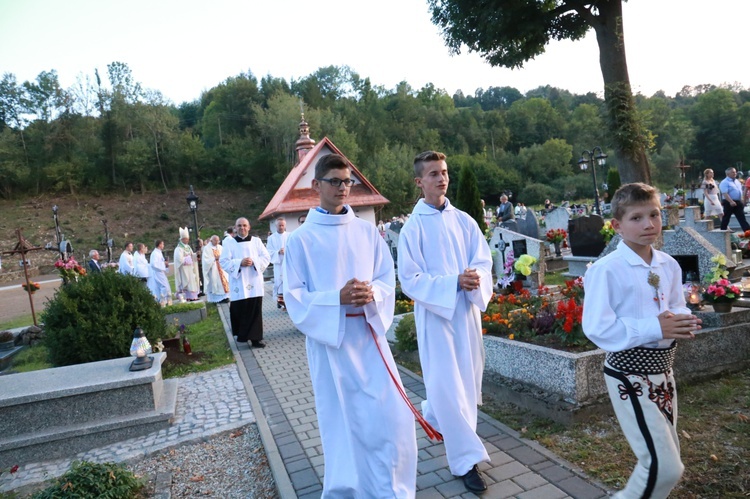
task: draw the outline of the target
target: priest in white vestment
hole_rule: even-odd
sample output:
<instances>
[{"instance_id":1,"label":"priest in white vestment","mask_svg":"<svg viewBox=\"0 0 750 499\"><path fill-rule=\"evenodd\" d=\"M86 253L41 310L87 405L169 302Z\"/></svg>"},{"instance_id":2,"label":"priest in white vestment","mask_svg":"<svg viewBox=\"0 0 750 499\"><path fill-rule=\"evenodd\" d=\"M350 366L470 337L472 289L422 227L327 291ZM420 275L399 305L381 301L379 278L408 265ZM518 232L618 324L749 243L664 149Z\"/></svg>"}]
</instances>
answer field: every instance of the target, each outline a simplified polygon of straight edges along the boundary
<instances>
[{"instance_id":1,"label":"priest in white vestment","mask_svg":"<svg viewBox=\"0 0 750 499\"><path fill-rule=\"evenodd\" d=\"M303 225L288 236L285 253L283 291L290 318L306 337L307 356L314 393L325 467L323 498L411 498L415 497L417 453L414 417L399 393L399 386L403 387L385 335L392 322L395 299L395 281L393 261L387 246L374 225L356 217L351 207L344 204L353 181L347 161L341 155L331 154L322 158L316 167L313 189L320 194L320 207L310 210Z\"/></svg>"},{"instance_id":2,"label":"priest in white vestment","mask_svg":"<svg viewBox=\"0 0 750 499\"><path fill-rule=\"evenodd\" d=\"M174 251L175 288L177 294L182 294L187 301L197 301L200 290L199 279L199 273L197 257L195 253L189 244L190 239L187 227L183 228L179 228L180 241Z\"/></svg>"},{"instance_id":3,"label":"priest in white vestment","mask_svg":"<svg viewBox=\"0 0 750 499\"><path fill-rule=\"evenodd\" d=\"M208 302L214 303L229 302L229 291L228 274L221 268L220 261L220 257L223 249L218 235L213 235L208 242L202 249L202 268L204 280L204 291Z\"/></svg>"},{"instance_id":4,"label":"priest in white vestment","mask_svg":"<svg viewBox=\"0 0 750 499\"><path fill-rule=\"evenodd\" d=\"M134 267L133 246L133 242L127 242L119 260L118 269L119 272L124 275L134 275Z\"/></svg>"},{"instance_id":5,"label":"priest in white vestment","mask_svg":"<svg viewBox=\"0 0 750 499\"><path fill-rule=\"evenodd\" d=\"M150 268L150 275L148 283L149 288L157 301L163 306L171 304L172 300L172 289L167 277L168 269L163 253L164 245L164 240L156 240L154 248L150 256L149 262Z\"/></svg>"},{"instance_id":6,"label":"priest in white vestment","mask_svg":"<svg viewBox=\"0 0 750 499\"><path fill-rule=\"evenodd\" d=\"M147 246L142 243L138 243L136 252L133 255L133 263L134 269L133 274L143 282L147 284L150 274L150 269L146 254L148 250Z\"/></svg>"},{"instance_id":7,"label":"priest in white vestment","mask_svg":"<svg viewBox=\"0 0 750 499\"><path fill-rule=\"evenodd\" d=\"M481 403L481 392L484 357L480 312L485 310L492 295L492 261L489 247L476 222L467 214L451 205L445 195L448 185L448 170L443 153L428 151L415 158L415 181L424 194L399 234L398 253L398 274L403 292L414 300L419 353L427 397L422 406L425 418L443 434L451 474L463 477L466 487L473 492L487 490L476 463L489 461L488 453L476 432L477 418L477 405Z\"/></svg>"},{"instance_id":8,"label":"priest in white vestment","mask_svg":"<svg viewBox=\"0 0 750 499\"><path fill-rule=\"evenodd\" d=\"M264 292L264 283L263 274L270 262L270 257L266 248L258 237L249 235L251 226L247 218L239 218L236 222L235 230L236 234L234 238L225 238L219 264L229 274L230 304L230 318L233 335L237 337L237 343L248 342L254 348L262 348L266 346L263 340L262 307L262 300Z\"/></svg>"},{"instance_id":9,"label":"priest in white vestment","mask_svg":"<svg viewBox=\"0 0 750 499\"><path fill-rule=\"evenodd\" d=\"M276 227L277 231L268 238L267 243L267 249L270 256L270 260L273 265L274 279L273 293L277 300L277 307L283 309L284 305L282 284L283 278L283 267L285 248L288 235L286 231L286 223L285 218L281 217L276 220Z\"/></svg>"}]
</instances>

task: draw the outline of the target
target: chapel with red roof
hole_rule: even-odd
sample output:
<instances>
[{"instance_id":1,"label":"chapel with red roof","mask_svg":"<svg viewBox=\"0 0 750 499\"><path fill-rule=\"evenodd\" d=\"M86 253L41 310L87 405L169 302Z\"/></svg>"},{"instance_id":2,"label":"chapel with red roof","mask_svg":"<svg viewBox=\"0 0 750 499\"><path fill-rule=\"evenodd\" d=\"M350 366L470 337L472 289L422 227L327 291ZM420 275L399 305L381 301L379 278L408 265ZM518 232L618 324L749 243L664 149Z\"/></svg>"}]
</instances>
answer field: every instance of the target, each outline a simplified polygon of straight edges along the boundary
<instances>
[{"instance_id":1,"label":"chapel with red roof","mask_svg":"<svg viewBox=\"0 0 750 499\"><path fill-rule=\"evenodd\" d=\"M302 224L310 208L318 206L320 197L312 188L315 166L321 157L334 153L343 156L347 161L351 170L351 176L355 181L351 188L347 202L358 217L376 224L376 210L389 203L388 199L382 196L379 192L333 143L329 138L325 137L317 144L310 137L309 126L302 113L302 119L299 125L300 136L295 145L297 153L297 162L280 186L273 197L259 217L259 221L270 221L272 229L275 231L274 219L283 216L286 220L287 231L292 231Z\"/></svg>"}]
</instances>

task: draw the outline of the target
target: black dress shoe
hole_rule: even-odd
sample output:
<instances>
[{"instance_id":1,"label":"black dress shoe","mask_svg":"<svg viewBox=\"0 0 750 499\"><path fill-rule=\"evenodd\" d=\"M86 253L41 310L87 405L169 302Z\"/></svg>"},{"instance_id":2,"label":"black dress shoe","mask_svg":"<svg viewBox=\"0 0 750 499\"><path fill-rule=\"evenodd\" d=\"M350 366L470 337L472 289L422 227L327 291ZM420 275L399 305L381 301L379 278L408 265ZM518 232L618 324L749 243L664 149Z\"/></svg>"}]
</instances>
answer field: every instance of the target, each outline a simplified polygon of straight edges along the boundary
<instances>
[{"instance_id":1,"label":"black dress shoe","mask_svg":"<svg viewBox=\"0 0 750 499\"><path fill-rule=\"evenodd\" d=\"M487 486L484 480L481 476L476 464L462 477L465 486L469 491L476 492L483 492L487 490Z\"/></svg>"},{"instance_id":2,"label":"black dress shoe","mask_svg":"<svg viewBox=\"0 0 750 499\"><path fill-rule=\"evenodd\" d=\"M265 348L266 344L261 341L251 341L252 347L255 348Z\"/></svg>"}]
</instances>

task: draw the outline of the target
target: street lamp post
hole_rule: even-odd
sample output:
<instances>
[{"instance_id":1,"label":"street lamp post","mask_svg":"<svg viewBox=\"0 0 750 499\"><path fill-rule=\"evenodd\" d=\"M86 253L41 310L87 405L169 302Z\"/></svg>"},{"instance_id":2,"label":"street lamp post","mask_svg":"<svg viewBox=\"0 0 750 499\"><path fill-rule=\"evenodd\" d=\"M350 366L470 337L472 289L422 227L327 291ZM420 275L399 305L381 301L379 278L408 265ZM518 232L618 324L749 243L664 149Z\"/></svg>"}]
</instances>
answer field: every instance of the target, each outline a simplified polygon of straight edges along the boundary
<instances>
[{"instance_id":1,"label":"street lamp post","mask_svg":"<svg viewBox=\"0 0 750 499\"><path fill-rule=\"evenodd\" d=\"M198 196L194 192L192 184L190 187L190 191L186 199L190 210L192 212L194 225L194 246L196 253L199 249L198 244L199 235L198 237L197 207L199 200Z\"/></svg>"},{"instance_id":2,"label":"street lamp post","mask_svg":"<svg viewBox=\"0 0 750 499\"><path fill-rule=\"evenodd\" d=\"M596 146L591 151L585 150L581 153L581 157L578 163L581 170L585 171L591 166L594 188L594 209L597 214L601 216L602 215L599 201L599 194L596 173L596 166L605 166L608 155L604 153L600 147Z\"/></svg>"}]
</instances>

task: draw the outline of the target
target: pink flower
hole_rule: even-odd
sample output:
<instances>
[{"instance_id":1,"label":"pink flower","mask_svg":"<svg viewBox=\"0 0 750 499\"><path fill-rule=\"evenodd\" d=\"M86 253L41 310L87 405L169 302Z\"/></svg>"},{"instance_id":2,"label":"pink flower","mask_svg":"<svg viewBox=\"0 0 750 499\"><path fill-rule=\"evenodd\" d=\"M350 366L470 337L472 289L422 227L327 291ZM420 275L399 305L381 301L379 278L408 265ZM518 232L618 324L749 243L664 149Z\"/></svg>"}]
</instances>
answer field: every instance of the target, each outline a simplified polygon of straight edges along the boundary
<instances>
[{"instance_id":1,"label":"pink flower","mask_svg":"<svg viewBox=\"0 0 750 499\"><path fill-rule=\"evenodd\" d=\"M722 287L718 286L720 287L715 287L714 291L712 292L718 297L720 297L726 295L726 288Z\"/></svg>"},{"instance_id":2,"label":"pink flower","mask_svg":"<svg viewBox=\"0 0 750 499\"><path fill-rule=\"evenodd\" d=\"M57 268L62 268L66 265L65 264L62 260L57 260L54 265L56 269Z\"/></svg>"}]
</instances>

